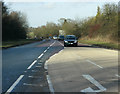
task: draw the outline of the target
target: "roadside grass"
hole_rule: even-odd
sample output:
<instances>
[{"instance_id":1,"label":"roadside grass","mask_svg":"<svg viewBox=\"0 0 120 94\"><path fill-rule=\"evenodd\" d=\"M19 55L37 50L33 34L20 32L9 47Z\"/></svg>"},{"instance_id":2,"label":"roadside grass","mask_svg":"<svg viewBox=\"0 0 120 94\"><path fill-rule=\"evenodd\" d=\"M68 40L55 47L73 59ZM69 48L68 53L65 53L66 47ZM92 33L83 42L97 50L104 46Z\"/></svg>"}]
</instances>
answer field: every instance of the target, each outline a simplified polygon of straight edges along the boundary
<instances>
[{"instance_id":1,"label":"roadside grass","mask_svg":"<svg viewBox=\"0 0 120 94\"><path fill-rule=\"evenodd\" d=\"M90 39L88 40L79 39L79 41L78 39L79 43L84 43L89 44L95 46L97 46L105 48L116 49L120 50L120 49L119 45L118 47L119 43L111 42L105 41L91 40Z\"/></svg>"},{"instance_id":2,"label":"roadside grass","mask_svg":"<svg viewBox=\"0 0 120 94\"><path fill-rule=\"evenodd\" d=\"M13 47L17 46L31 43L39 41L42 41L39 39L24 39L22 40L9 41L2 41L2 46L0 46L0 47L5 48Z\"/></svg>"}]
</instances>

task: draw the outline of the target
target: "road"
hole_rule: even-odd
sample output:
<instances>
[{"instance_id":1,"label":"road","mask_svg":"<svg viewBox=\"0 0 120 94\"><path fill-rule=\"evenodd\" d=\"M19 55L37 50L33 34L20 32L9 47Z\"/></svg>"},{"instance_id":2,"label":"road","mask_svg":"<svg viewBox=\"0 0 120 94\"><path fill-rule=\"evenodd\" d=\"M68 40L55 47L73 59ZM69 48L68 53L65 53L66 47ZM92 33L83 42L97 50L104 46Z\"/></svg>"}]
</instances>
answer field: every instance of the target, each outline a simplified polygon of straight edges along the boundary
<instances>
[{"instance_id":1,"label":"road","mask_svg":"<svg viewBox=\"0 0 120 94\"><path fill-rule=\"evenodd\" d=\"M108 92L110 92L106 94L118 94L118 81L120 77L120 76L118 73L118 51L101 48L87 46L80 44L79 43L79 47L66 47L61 51L57 54L53 56L48 60L46 64L46 68L48 71L49 80L50 84L49 85L51 92L85 92L83 93L91 92L95 92L91 94L96 94L96 92ZM103 94L105 93L101 93ZM113 93L110 93L111 92Z\"/></svg>"},{"instance_id":2,"label":"road","mask_svg":"<svg viewBox=\"0 0 120 94\"><path fill-rule=\"evenodd\" d=\"M77 47L64 47L62 42L55 40L46 40L38 42L12 48L6 49L2 51L2 82L3 82L2 86L3 92L40 92L44 93L55 92L104 92L113 92L113 94L117 94L118 90L118 80L120 76L118 73L118 51L101 48L94 47L87 45L83 44L79 44L79 46Z\"/></svg>"},{"instance_id":3,"label":"road","mask_svg":"<svg viewBox=\"0 0 120 94\"><path fill-rule=\"evenodd\" d=\"M54 40L45 40L38 42L16 47L6 49L2 51L2 92L49 92L49 90L46 78L46 74L44 68L44 64L47 59L51 56L58 52L64 48L58 41Z\"/></svg>"}]
</instances>

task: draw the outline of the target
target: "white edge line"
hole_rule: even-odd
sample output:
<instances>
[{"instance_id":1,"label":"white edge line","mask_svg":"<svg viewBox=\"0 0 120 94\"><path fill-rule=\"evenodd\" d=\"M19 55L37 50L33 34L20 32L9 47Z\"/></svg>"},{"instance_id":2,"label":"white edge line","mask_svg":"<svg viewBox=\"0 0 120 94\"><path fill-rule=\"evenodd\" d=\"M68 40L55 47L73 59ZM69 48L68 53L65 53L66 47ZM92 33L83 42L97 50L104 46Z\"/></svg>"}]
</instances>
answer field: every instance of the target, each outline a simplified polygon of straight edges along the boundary
<instances>
[{"instance_id":1,"label":"white edge line","mask_svg":"<svg viewBox=\"0 0 120 94\"><path fill-rule=\"evenodd\" d=\"M25 75L20 75L20 76L14 83L7 91L5 94L8 94L9 91L9 94L20 81L24 76Z\"/></svg>"},{"instance_id":2,"label":"white edge line","mask_svg":"<svg viewBox=\"0 0 120 94\"><path fill-rule=\"evenodd\" d=\"M27 69L30 69L37 61L36 59Z\"/></svg>"},{"instance_id":3,"label":"white edge line","mask_svg":"<svg viewBox=\"0 0 120 94\"><path fill-rule=\"evenodd\" d=\"M95 65L100 68L104 68L102 66L98 65L95 63L89 60L85 60L88 62Z\"/></svg>"},{"instance_id":4,"label":"white edge line","mask_svg":"<svg viewBox=\"0 0 120 94\"><path fill-rule=\"evenodd\" d=\"M47 64L48 60L47 62L46 60L44 68L45 69L47 70L48 69Z\"/></svg>"},{"instance_id":5,"label":"white edge line","mask_svg":"<svg viewBox=\"0 0 120 94\"><path fill-rule=\"evenodd\" d=\"M49 86L50 92L52 92L54 94L54 91L52 83L50 79L50 76L48 75L46 75L48 84Z\"/></svg>"}]
</instances>

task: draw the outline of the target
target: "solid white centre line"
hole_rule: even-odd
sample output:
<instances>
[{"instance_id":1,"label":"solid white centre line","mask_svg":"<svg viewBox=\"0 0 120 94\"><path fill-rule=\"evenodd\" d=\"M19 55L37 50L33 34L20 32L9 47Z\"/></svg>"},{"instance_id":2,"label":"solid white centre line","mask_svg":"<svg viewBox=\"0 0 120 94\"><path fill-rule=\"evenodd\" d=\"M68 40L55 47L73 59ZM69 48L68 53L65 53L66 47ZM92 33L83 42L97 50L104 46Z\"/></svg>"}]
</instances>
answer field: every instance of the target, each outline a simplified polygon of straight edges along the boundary
<instances>
[{"instance_id":1,"label":"solid white centre line","mask_svg":"<svg viewBox=\"0 0 120 94\"><path fill-rule=\"evenodd\" d=\"M100 68L104 68L103 67L89 60L85 60L88 62L94 65L95 65Z\"/></svg>"},{"instance_id":2,"label":"solid white centre line","mask_svg":"<svg viewBox=\"0 0 120 94\"><path fill-rule=\"evenodd\" d=\"M90 82L99 88L99 90L93 90L93 89L89 87L83 90L80 91L83 92L101 92L106 91L106 88L105 88L92 77L89 75L83 75L83 77L90 81Z\"/></svg>"},{"instance_id":3,"label":"solid white centre line","mask_svg":"<svg viewBox=\"0 0 120 94\"><path fill-rule=\"evenodd\" d=\"M27 69L30 69L37 61L36 59Z\"/></svg>"},{"instance_id":4,"label":"solid white centre line","mask_svg":"<svg viewBox=\"0 0 120 94\"><path fill-rule=\"evenodd\" d=\"M115 76L120 77L118 74L115 74Z\"/></svg>"},{"instance_id":5,"label":"solid white centre line","mask_svg":"<svg viewBox=\"0 0 120 94\"><path fill-rule=\"evenodd\" d=\"M51 93L52 91L52 94L54 94L54 91L52 83L50 79L50 76L48 75L46 75L49 87Z\"/></svg>"},{"instance_id":6,"label":"solid white centre line","mask_svg":"<svg viewBox=\"0 0 120 94\"><path fill-rule=\"evenodd\" d=\"M7 91L5 94L7 94L11 92L14 88L20 81L24 76L25 75L21 75L14 83Z\"/></svg>"}]
</instances>

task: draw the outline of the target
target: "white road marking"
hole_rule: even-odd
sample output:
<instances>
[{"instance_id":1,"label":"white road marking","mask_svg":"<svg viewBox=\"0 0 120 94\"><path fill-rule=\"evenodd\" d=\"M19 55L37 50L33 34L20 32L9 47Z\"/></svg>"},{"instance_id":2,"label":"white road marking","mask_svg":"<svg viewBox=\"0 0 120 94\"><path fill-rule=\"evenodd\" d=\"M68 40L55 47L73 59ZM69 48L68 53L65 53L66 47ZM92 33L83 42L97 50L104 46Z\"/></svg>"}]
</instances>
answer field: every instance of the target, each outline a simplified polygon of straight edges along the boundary
<instances>
[{"instance_id":1,"label":"white road marking","mask_svg":"<svg viewBox=\"0 0 120 94\"><path fill-rule=\"evenodd\" d=\"M61 42L57 41L63 46L64 46Z\"/></svg>"},{"instance_id":2,"label":"white road marking","mask_svg":"<svg viewBox=\"0 0 120 94\"><path fill-rule=\"evenodd\" d=\"M30 69L37 61L36 59L27 69Z\"/></svg>"},{"instance_id":3,"label":"white road marking","mask_svg":"<svg viewBox=\"0 0 120 94\"><path fill-rule=\"evenodd\" d=\"M27 76L30 78L41 78L43 77L35 76Z\"/></svg>"},{"instance_id":4,"label":"white road marking","mask_svg":"<svg viewBox=\"0 0 120 94\"><path fill-rule=\"evenodd\" d=\"M120 77L118 74L115 74L115 76Z\"/></svg>"},{"instance_id":5,"label":"white road marking","mask_svg":"<svg viewBox=\"0 0 120 94\"><path fill-rule=\"evenodd\" d=\"M48 50L50 47L47 48L47 49Z\"/></svg>"},{"instance_id":6,"label":"white road marking","mask_svg":"<svg viewBox=\"0 0 120 94\"><path fill-rule=\"evenodd\" d=\"M37 70L36 70L32 70L32 72L42 72Z\"/></svg>"},{"instance_id":7,"label":"white road marking","mask_svg":"<svg viewBox=\"0 0 120 94\"><path fill-rule=\"evenodd\" d=\"M37 58L41 58L44 54L43 53Z\"/></svg>"},{"instance_id":8,"label":"white road marking","mask_svg":"<svg viewBox=\"0 0 120 94\"><path fill-rule=\"evenodd\" d=\"M93 78L89 75L83 75L83 77L90 81L90 82L99 88L101 90L93 90L93 89L89 87L83 90L80 91L83 92L101 92L106 91L106 88L105 88Z\"/></svg>"},{"instance_id":9,"label":"white road marking","mask_svg":"<svg viewBox=\"0 0 120 94\"><path fill-rule=\"evenodd\" d=\"M41 65L43 64L41 63L37 63Z\"/></svg>"},{"instance_id":10,"label":"white road marking","mask_svg":"<svg viewBox=\"0 0 120 94\"><path fill-rule=\"evenodd\" d=\"M46 60L44 68L45 69L47 70L48 68L47 64L48 60L47 62Z\"/></svg>"},{"instance_id":11,"label":"white road marking","mask_svg":"<svg viewBox=\"0 0 120 94\"><path fill-rule=\"evenodd\" d=\"M43 87L43 85L33 84L22 83L24 84L22 85L33 86L38 86Z\"/></svg>"},{"instance_id":12,"label":"white road marking","mask_svg":"<svg viewBox=\"0 0 120 94\"><path fill-rule=\"evenodd\" d=\"M47 52L47 48L44 52L44 53Z\"/></svg>"},{"instance_id":13,"label":"white road marking","mask_svg":"<svg viewBox=\"0 0 120 94\"><path fill-rule=\"evenodd\" d=\"M11 92L14 88L20 81L24 76L25 75L20 75L20 76L14 83L7 91L5 94L7 94Z\"/></svg>"},{"instance_id":14,"label":"white road marking","mask_svg":"<svg viewBox=\"0 0 120 94\"><path fill-rule=\"evenodd\" d=\"M46 75L48 84L49 86L50 92L54 94L54 91L52 83L50 79L50 76L48 75Z\"/></svg>"},{"instance_id":15,"label":"white road marking","mask_svg":"<svg viewBox=\"0 0 120 94\"><path fill-rule=\"evenodd\" d=\"M89 60L85 60L88 62L94 65L95 65L100 68L104 68L99 65Z\"/></svg>"},{"instance_id":16,"label":"white road marking","mask_svg":"<svg viewBox=\"0 0 120 94\"><path fill-rule=\"evenodd\" d=\"M5 94L9 94L20 81L24 76L25 75L21 75L14 83L7 91ZM26 85L37 86L44 86L42 85L30 84L25 83L22 85ZM37 61L36 59L27 69L30 69ZM50 47L51 46L57 41L53 41L55 42L51 44L44 52L46 52ZM44 54L43 53L37 58L41 58ZM37 72L39 71L33 70L31 71L33 72ZM38 67L42 67L40 66L35 66ZM28 71L23 71L26 72ZM33 76L28 76L31 77ZM48 79L49 79L49 78L48 77Z\"/></svg>"},{"instance_id":17,"label":"white road marking","mask_svg":"<svg viewBox=\"0 0 120 94\"><path fill-rule=\"evenodd\" d=\"M37 66L35 67L39 67L39 68L43 66Z\"/></svg>"}]
</instances>

